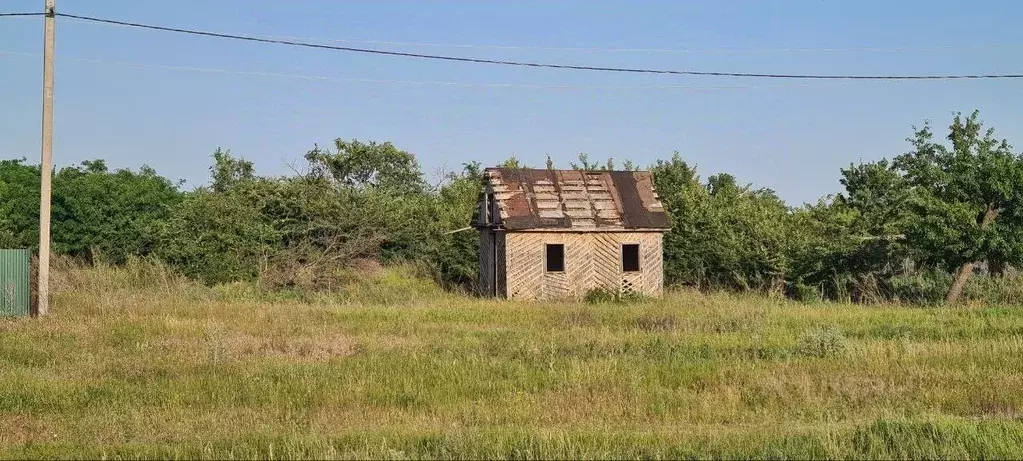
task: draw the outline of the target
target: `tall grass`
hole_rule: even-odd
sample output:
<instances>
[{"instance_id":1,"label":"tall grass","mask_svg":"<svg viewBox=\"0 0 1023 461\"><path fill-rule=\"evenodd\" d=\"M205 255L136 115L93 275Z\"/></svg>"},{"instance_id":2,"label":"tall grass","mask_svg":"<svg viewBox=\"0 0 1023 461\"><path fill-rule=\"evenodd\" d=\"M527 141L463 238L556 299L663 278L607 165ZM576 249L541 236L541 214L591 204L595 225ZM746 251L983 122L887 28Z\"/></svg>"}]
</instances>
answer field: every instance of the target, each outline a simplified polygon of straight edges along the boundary
<instances>
[{"instance_id":1,"label":"tall grass","mask_svg":"<svg viewBox=\"0 0 1023 461\"><path fill-rule=\"evenodd\" d=\"M148 261L131 261L126 267L62 268L54 279L58 291L49 318L0 321L0 457L153 458L1014 458L1023 457L1023 311L1015 307L956 309L816 303L805 305L774 298L681 291L638 303L521 303L475 299L443 292L404 268L351 277L337 294L268 294L251 285L207 287L186 281Z\"/></svg>"}]
</instances>

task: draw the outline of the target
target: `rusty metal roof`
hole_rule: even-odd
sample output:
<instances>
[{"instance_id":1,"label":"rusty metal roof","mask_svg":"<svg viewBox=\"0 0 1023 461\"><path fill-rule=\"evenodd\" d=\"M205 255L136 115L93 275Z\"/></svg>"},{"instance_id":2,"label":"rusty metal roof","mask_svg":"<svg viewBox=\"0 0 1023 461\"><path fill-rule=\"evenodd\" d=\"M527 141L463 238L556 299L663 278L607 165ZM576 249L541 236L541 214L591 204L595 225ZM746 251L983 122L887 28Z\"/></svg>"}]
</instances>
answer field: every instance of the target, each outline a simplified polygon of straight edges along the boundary
<instances>
[{"instance_id":1,"label":"rusty metal roof","mask_svg":"<svg viewBox=\"0 0 1023 461\"><path fill-rule=\"evenodd\" d=\"M576 231L646 230L666 230L671 227L666 213L656 194L651 173L646 171L590 171L500 168L487 168L485 172L488 191L493 193L498 212L494 223L477 222L478 226L503 228L509 230L523 230L564 229Z\"/></svg>"}]
</instances>

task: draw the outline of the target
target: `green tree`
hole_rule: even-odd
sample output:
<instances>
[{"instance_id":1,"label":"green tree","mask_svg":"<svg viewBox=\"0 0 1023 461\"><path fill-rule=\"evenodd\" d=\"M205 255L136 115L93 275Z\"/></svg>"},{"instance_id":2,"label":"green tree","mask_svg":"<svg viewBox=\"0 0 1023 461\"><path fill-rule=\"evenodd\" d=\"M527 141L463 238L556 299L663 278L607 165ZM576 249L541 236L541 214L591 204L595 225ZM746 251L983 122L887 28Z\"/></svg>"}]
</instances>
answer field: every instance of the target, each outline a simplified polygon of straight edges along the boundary
<instances>
[{"instance_id":1,"label":"green tree","mask_svg":"<svg viewBox=\"0 0 1023 461\"><path fill-rule=\"evenodd\" d=\"M101 160L83 162L81 166L63 168L53 178L53 247L55 252L75 256L91 257L94 252L114 263L122 262L130 255L147 255L153 250L153 227L168 216L171 208L182 198L177 186L148 167L142 167L138 172L122 169L111 172Z\"/></svg>"},{"instance_id":2,"label":"green tree","mask_svg":"<svg viewBox=\"0 0 1023 461\"><path fill-rule=\"evenodd\" d=\"M854 283L859 274L850 267L862 242L854 237L851 230L858 215L852 210L838 203L831 198L824 198L813 204L806 204L795 210L790 217L788 235L790 267L787 279L789 294L794 298L807 301L825 299L851 300L854 296Z\"/></svg>"},{"instance_id":3,"label":"green tree","mask_svg":"<svg viewBox=\"0 0 1023 461\"><path fill-rule=\"evenodd\" d=\"M429 223L432 228L431 235L427 240L430 244L422 256L423 262L431 266L438 280L446 284L472 288L477 282L479 233L472 229L467 229L476 211L479 197L484 181L482 171L478 163L464 164L462 173L450 175L447 182L440 189L434 199L434 209Z\"/></svg>"},{"instance_id":4,"label":"green tree","mask_svg":"<svg viewBox=\"0 0 1023 461\"><path fill-rule=\"evenodd\" d=\"M113 262L120 262L130 255L145 255L153 250L153 226L167 216L171 207L182 198L177 186L148 167L143 167L137 172L123 169L110 172L102 160L85 161L79 166L63 168L53 175L52 242L54 253L90 258L95 252ZM38 243L39 197L39 167L24 164L19 160L0 161L0 247L36 248Z\"/></svg>"},{"instance_id":5,"label":"green tree","mask_svg":"<svg viewBox=\"0 0 1023 461\"><path fill-rule=\"evenodd\" d=\"M977 263L983 261L997 261L1017 265L1023 262L1023 159L1013 152L1009 142L995 138L993 129L984 130L977 111L966 117L956 113L947 137L952 146L935 142L929 124L918 130L911 139L913 150L896 158L894 163L911 190L908 201L913 212L906 233L907 243L914 249L921 260L955 272L954 281L946 294L946 302L952 303L958 300Z\"/></svg>"},{"instance_id":6,"label":"green tree","mask_svg":"<svg viewBox=\"0 0 1023 461\"><path fill-rule=\"evenodd\" d=\"M37 247L39 237L38 233L40 176L39 166L24 164L24 159L19 160L0 160L0 248L33 248Z\"/></svg>"},{"instance_id":7,"label":"green tree","mask_svg":"<svg viewBox=\"0 0 1023 461\"><path fill-rule=\"evenodd\" d=\"M335 140L335 152L330 152L316 147L305 155L309 162L312 175L329 177L341 185L356 188L371 188L382 189L395 194L410 194L421 193L426 190L426 184L418 163L412 154L398 149L391 143L362 142L358 140L347 141L340 138Z\"/></svg>"},{"instance_id":8,"label":"green tree","mask_svg":"<svg viewBox=\"0 0 1023 461\"><path fill-rule=\"evenodd\" d=\"M658 193L673 222L673 229L664 237L665 273L667 282L722 288L780 290L788 267L787 252L787 231L788 209L775 193L767 189L755 189L748 185L740 186L733 176L725 174L711 176L705 184L701 183L694 168L685 163L676 152L670 161L660 161L652 168Z\"/></svg>"},{"instance_id":9,"label":"green tree","mask_svg":"<svg viewBox=\"0 0 1023 461\"><path fill-rule=\"evenodd\" d=\"M234 187L240 183L254 179L255 178L253 162L232 156L230 150L223 150L218 148L213 154L214 163L210 168L212 182L211 187L214 192L224 192Z\"/></svg>"},{"instance_id":10,"label":"green tree","mask_svg":"<svg viewBox=\"0 0 1023 461\"><path fill-rule=\"evenodd\" d=\"M891 278L902 274L908 255L902 236L908 224L909 211L907 203L908 186L899 172L886 159L876 162L853 165L841 170L841 182L845 190L830 200L823 200L817 204L805 206L796 213L792 232L807 240L793 240L795 270L793 283L819 286L825 296L845 300L877 300L890 295Z\"/></svg>"},{"instance_id":11,"label":"green tree","mask_svg":"<svg viewBox=\"0 0 1023 461\"><path fill-rule=\"evenodd\" d=\"M909 215L908 203L909 185L895 166L885 159L877 162L854 165L842 170L840 183L844 186L845 192L837 195L835 203L856 211L858 218L857 229L865 240L886 240L899 239L907 226Z\"/></svg>"}]
</instances>

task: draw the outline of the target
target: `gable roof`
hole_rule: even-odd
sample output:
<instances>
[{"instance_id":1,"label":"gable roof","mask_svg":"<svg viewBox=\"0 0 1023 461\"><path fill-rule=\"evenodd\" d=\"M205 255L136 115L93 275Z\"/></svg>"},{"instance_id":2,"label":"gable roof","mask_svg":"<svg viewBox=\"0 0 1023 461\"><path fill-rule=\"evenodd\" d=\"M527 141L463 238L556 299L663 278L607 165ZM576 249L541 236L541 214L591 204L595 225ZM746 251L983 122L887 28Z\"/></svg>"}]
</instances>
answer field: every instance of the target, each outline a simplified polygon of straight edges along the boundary
<instances>
[{"instance_id":1,"label":"gable roof","mask_svg":"<svg viewBox=\"0 0 1023 461\"><path fill-rule=\"evenodd\" d=\"M667 231L671 227L666 213L655 192L652 174L646 171L590 171L531 169L489 168L484 171L487 182L486 192L492 192L497 211L494 223L484 223L481 218L476 221L478 227L496 227L511 230L525 230L560 229L576 231L647 230ZM485 204L481 203L480 210L485 210Z\"/></svg>"}]
</instances>

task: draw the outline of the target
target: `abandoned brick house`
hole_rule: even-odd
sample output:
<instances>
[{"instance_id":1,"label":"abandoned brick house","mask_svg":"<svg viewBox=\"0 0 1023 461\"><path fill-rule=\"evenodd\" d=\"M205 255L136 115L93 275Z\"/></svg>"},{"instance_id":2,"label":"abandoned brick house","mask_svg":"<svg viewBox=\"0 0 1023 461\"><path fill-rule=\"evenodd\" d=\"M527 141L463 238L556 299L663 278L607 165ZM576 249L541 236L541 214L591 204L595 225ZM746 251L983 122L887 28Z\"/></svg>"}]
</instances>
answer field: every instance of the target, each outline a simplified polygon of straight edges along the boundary
<instances>
[{"instance_id":1,"label":"abandoned brick house","mask_svg":"<svg viewBox=\"0 0 1023 461\"><path fill-rule=\"evenodd\" d=\"M584 296L593 289L661 296L663 284L663 261L662 236L670 227L669 220L655 192L652 174L640 171L578 171L535 169L488 168L474 225L480 233L480 290L482 295L522 299L546 299Z\"/></svg>"}]
</instances>

